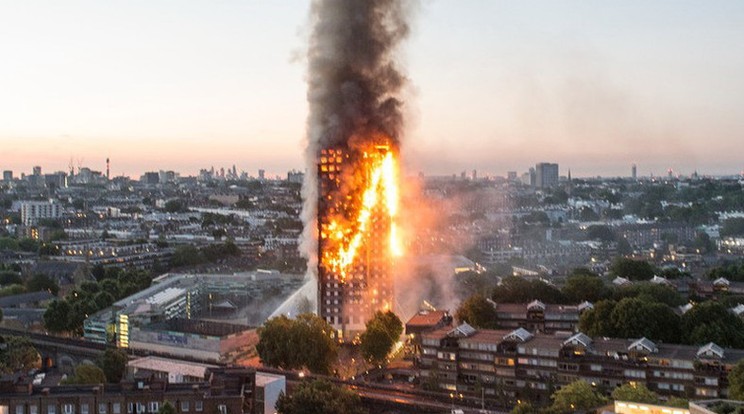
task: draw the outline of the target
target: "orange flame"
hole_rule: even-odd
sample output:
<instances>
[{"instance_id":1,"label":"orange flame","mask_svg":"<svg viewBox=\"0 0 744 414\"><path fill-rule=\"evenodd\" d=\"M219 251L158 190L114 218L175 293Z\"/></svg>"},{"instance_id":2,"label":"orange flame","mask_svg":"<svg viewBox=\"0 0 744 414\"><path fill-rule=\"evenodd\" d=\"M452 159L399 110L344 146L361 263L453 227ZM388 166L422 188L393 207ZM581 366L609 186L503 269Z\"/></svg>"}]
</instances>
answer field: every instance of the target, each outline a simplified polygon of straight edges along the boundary
<instances>
[{"instance_id":1,"label":"orange flame","mask_svg":"<svg viewBox=\"0 0 744 414\"><path fill-rule=\"evenodd\" d=\"M326 227L321 235L322 238L328 238L336 242L337 248L325 251L322 259L330 269L342 279L346 279L349 269L353 265L366 236L369 234L371 222L376 209L383 208L390 220L389 237L388 245L390 258L402 255L402 244L399 238L395 220L398 212L399 194L398 168L396 159L393 152L386 146L379 146L375 149L387 151L382 158L370 157L365 153L365 160L368 164L369 173L365 188L362 192L360 205L356 218L348 227L334 220Z\"/></svg>"}]
</instances>

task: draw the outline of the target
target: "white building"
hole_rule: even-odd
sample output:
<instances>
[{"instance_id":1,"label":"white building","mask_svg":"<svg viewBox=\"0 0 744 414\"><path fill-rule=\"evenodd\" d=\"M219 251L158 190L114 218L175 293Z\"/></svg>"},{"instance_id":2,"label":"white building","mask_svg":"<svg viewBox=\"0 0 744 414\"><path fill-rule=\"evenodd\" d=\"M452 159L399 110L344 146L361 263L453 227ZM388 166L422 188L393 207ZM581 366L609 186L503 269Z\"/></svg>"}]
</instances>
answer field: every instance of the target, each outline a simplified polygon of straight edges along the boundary
<instances>
[{"instance_id":1,"label":"white building","mask_svg":"<svg viewBox=\"0 0 744 414\"><path fill-rule=\"evenodd\" d=\"M40 219L55 219L61 217L62 209L60 204L50 200L51 201L25 201L21 203L21 218L24 225L28 226L37 224Z\"/></svg>"}]
</instances>

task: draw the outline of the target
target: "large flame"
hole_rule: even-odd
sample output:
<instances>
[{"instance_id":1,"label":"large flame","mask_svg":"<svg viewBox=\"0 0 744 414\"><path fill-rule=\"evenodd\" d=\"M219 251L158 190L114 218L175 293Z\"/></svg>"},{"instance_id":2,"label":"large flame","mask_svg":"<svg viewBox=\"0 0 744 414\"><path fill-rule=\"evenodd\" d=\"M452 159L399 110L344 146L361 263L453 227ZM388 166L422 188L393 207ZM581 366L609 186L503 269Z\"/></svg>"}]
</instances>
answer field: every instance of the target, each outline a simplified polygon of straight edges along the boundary
<instances>
[{"instance_id":1,"label":"large flame","mask_svg":"<svg viewBox=\"0 0 744 414\"><path fill-rule=\"evenodd\" d=\"M358 211L355 219L348 223L344 223L339 219L332 220L321 233L321 237L331 241L331 248L324 250L321 259L325 265L343 281L347 276L351 267L360 253L360 249L369 233L374 213L381 208L390 220L388 247L388 253L391 258L402 255L402 246L396 226L396 220L399 204L399 185L398 162L393 151L386 145L376 145L373 151L365 152L360 162L364 163L363 167L367 172ZM378 154L384 154L381 158Z\"/></svg>"}]
</instances>

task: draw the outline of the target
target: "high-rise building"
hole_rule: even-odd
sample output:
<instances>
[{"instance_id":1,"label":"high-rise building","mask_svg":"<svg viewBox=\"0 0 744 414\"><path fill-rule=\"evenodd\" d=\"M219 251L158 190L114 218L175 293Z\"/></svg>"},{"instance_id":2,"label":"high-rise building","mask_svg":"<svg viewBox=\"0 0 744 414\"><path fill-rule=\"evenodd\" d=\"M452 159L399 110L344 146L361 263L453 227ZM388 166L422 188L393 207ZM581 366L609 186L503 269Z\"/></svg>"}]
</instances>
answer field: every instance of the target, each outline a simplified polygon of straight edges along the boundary
<instances>
[{"instance_id":1,"label":"high-rise building","mask_svg":"<svg viewBox=\"0 0 744 414\"><path fill-rule=\"evenodd\" d=\"M264 180L265 178L265 170L263 169L259 169L258 172L258 176L259 180Z\"/></svg>"},{"instance_id":2,"label":"high-rise building","mask_svg":"<svg viewBox=\"0 0 744 414\"><path fill-rule=\"evenodd\" d=\"M40 166L34 166L33 169L33 175L36 176L40 176L42 171L42 167Z\"/></svg>"},{"instance_id":3,"label":"high-rise building","mask_svg":"<svg viewBox=\"0 0 744 414\"><path fill-rule=\"evenodd\" d=\"M13 171L11 170L7 170L3 171L3 179L5 182L9 182L13 180Z\"/></svg>"},{"instance_id":4,"label":"high-rise building","mask_svg":"<svg viewBox=\"0 0 744 414\"><path fill-rule=\"evenodd\" d=\"M559 168L558 164L554 163L541 162L541 163L536 164L535 170L536 176L535 182L535 186L539 188L548 188L557 187L559 182Z\"/></svg>"},{"instance_id":5,"label":"high-rise building","mask_svg":"<svg viewBox=\"0 0 744 414\"><path fill-rule=\"evenodd\" d=\"M331 263L330 257L335 257L337 246L347 246L354 241L348 240L350 231L342 226L356 226L359 222L363 193L370 184L372 170L392 149L386 145L377 145L372 150L361 153L344 148L326 148L321 150L318 167L319 186L318 209L318 258L318 299L319 315L335 329L339 339L350 340L365 329L365 324L377 310L392 310L393 300L393 285L391 273L390 237L392 222L385 203L377 203L369 211L366 230L360 236L352 262L341 271Z\"/></svg>"},{"instance_id":6,"label":"high-rise building","mask_svg":"<svg viewBox=\"0 0 744 414\"><path fill-rule=\"evenodd\" d=\"M637 179L637 168L636 164L632 164L631 172L632 174L632 178L633 180Z\"/></svg>"}]
</instances>

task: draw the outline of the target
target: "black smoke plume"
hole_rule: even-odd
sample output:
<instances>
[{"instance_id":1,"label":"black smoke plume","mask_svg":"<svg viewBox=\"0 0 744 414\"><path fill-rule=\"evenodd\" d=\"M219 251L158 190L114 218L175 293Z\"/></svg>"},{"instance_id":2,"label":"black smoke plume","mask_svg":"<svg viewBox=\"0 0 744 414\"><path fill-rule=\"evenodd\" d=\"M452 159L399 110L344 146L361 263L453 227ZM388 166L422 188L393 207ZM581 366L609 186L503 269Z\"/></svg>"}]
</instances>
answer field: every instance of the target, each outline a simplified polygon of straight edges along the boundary
<instances>
[{"instance_id":1,"label":"black smoke plume","mask_svg":"<svg viewBox=\"0 0 744 414\"><path fill-rule=\"evenodd\" d=\"M399 147L403 125L401 93L406 79L396 64L396 52L400 43L410 33L407 18L412 7L411 2L400 0L314 0L311 7L312 30L308 55L308 94L309 110L306 157L307 170L303 191L304 198L303 219L305 226L301 250L309 259L308 268L311 275L315 274L317 263L316 217L317 213L317 164L322 148L340 148L352 154L384 136L392 146Z\"/></svg>"}]
</instances>

